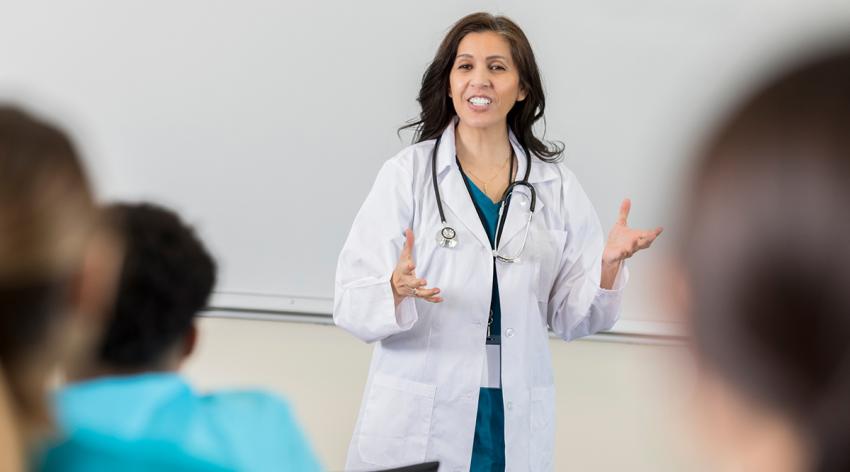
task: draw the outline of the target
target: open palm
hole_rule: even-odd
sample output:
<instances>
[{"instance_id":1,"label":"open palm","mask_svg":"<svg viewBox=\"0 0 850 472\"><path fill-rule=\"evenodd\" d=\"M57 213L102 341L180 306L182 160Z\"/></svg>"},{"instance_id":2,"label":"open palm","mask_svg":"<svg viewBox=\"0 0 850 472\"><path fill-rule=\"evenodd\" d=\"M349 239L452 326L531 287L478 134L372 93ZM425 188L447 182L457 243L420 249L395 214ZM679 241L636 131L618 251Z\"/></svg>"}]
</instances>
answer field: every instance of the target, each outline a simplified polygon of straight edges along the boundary
<instances>
[{"instance_id":1,"label":"open palm","mask_svg":"<svg viewBox=\"0 0 850 472\"><path fill-rule=\"evenodd\" d=\"M627 220L631 205L630 199L625 199L622 203L619 212L619 218L609 233L608 239L603 252L603 264L617 264L626 259L632 256L639 251L648 248L661 233L664 228L658 227L653 230L641 230L628 227Z\"/></svg>"}]
</instances>

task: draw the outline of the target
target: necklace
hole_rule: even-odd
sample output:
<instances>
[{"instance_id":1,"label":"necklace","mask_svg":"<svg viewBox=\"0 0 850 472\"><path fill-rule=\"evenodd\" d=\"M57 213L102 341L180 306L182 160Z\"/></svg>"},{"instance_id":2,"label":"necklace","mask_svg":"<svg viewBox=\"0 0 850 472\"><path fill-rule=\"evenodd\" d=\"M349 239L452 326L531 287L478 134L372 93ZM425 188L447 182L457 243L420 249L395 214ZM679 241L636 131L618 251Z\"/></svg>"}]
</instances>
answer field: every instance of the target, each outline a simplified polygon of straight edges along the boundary
<instances>
[{"instance_id":1,"label":"necklace","mask_svg":"<svg viewBox=\"0 0 850 472\"><path fill-rule=\"evenodd\" d=\"M486 180L480 177L471 171L471 169L465 169L473 178L482 184L482 190L484 193L489 195L487 188L487 185L500 176L502 172L505 168L509 162L511 162L514 156L513 149L510 156L507 160L506 160L491 178Z\"/></svg>"}]
</instances>

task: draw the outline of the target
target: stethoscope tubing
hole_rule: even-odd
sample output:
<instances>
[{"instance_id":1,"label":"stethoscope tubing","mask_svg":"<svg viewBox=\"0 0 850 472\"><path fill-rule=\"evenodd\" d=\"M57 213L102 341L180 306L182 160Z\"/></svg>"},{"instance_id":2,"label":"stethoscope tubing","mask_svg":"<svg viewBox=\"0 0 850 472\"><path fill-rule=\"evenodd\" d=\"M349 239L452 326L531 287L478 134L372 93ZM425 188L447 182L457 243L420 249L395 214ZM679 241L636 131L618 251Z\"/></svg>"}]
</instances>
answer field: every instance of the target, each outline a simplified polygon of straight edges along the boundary
<instances>
[{"instance_id":1,"label":"stethoscope tubing","mask_svg":"<svg viewBox=\"0 0 850 472\"><path fill-rule=\"evenodd\" d=\"M511 182L505 191L502 199L503 203L499 213L499 220L496 233L495 244L497 249L506 220L513 191L517 186L528 187L531 198L529 220L535 209L536 203L536 192L534 188L528 181L531 168L531 157L527 148L523 147L527 163L524 179ZM432 182L441 222L443 226L441 233L445 237L445 231L448 229L452 235L452 240L456 234L455 230L447 225L438 184L437 179L436 164L438 151L442 136L436 138L434 149L432 150L431 160ZM503 259L499 256L495 256L501 260Z\"/></svg>"}]
</instances>

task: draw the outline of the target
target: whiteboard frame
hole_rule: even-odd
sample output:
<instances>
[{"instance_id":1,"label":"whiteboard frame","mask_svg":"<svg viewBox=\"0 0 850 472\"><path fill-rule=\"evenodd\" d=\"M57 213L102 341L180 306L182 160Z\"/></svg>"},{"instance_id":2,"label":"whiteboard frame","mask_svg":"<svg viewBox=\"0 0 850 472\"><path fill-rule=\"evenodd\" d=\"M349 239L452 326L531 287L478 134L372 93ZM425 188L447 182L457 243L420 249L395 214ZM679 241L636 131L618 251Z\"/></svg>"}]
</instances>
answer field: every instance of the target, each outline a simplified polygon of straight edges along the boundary
<instances>
[{"instance_id":1,"label":"whiteboard frame","mask_svg":"<svg viewBox=\"0 0 850 472\"><path fill-rule=\"evenodd\" d=\"M319 324L333 324L333 298L311 297L235 292L215 292L203 316L273 321L303 322ZM586 338L591 340L610 341L644 344L682 344L686 338L685 329L680 323L651 321L638 321L621 318L612 329Z\"/></svg>"}]
</instances>

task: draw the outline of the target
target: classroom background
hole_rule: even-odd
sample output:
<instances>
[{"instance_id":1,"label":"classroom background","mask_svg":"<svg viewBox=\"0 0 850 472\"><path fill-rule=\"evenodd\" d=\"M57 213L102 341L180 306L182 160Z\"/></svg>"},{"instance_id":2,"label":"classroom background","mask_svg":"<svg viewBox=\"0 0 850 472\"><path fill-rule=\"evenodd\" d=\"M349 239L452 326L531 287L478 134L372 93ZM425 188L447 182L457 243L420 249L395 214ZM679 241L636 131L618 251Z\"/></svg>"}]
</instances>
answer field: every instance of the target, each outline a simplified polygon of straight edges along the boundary
<instances>
[{"instance_id":1,"label":"classroom background","mask_svg":"<svg viewBox=\"0 0 850 472\"><path fill-rule=\"evenodd\" d=\"M177 0L168 2L77 0L58 2L4 2L0 23L0 95L61 118L79 138L102 200L151 200L170 206L195 225L221 263L221 278L210 307L201 321L200 346L184 370L199 388L246 386L268 388L288 398L326 467L341 470L366 380L371 347L332 326L331 313L335 261L354 216L382 163L411 141L411 135L396 130L417 114L416 96L424 69L449 25L477 9L510 16L526 31L537 55L547 94L546 137L566 143L565 159L590 196L606 230L613 224L621 198L633 199L631 222L637 226L661 226L674 235L679 196L701 134L750 83L767 73L780 56L841 34L850 26L850 4L845 0L799 0L495 1L328 1L306 2ZM555 470L699 471L700 453L690 442L687 422L694 364L682 340L678 315L667 308L670 288L666 280L670 234L664 234L651 253L629 262L632 278L626 292L621 322L611 331L568 344L552 338L557 398Z\"/></svg>"}]
</instances>

